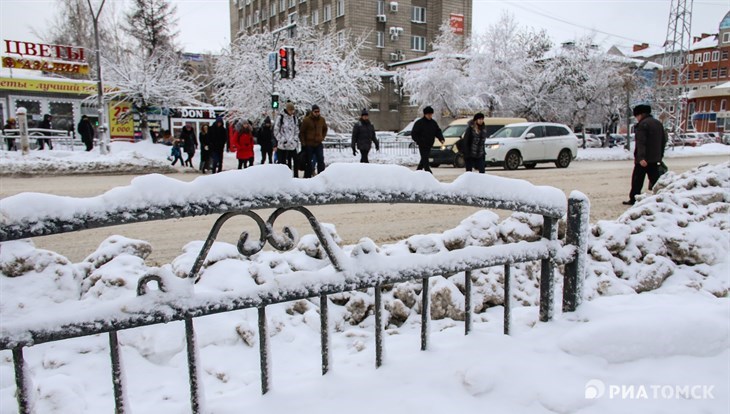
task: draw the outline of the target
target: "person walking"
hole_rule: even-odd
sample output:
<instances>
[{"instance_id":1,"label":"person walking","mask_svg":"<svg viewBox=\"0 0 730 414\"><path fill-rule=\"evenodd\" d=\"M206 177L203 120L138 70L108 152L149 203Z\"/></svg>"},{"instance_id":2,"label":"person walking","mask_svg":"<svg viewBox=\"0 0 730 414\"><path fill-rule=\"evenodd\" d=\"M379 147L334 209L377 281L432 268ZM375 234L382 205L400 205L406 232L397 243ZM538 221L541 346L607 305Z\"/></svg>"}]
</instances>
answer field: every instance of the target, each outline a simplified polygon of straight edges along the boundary
<instances>
[{"instance_id":1,"label":"person walking","mask_svg":"<svg viewBox=\"0 0 730 414\"><path fill-rule=\"evenodd\" d=\"M52 129L52 116L49 114L45 114L41 122L38 127L39 128L48 130ZM46 144L50 150L54 149L50 138L41 138L36 141L40 150L44 150ZM43 131L42 134L46 136L52 135L50 131Z\"/></svg>"},{"instance_id":2,"label":"person walking","mask_svg":"<svg viewBox=\"0 0 730 414\"><path fill-rule=\"evenodd\" d=\"M316 156L316 166L318 174L324 171L326 167L324 159L323 147L322 143L326 135L328 129L325 118L321 116L319 107L316 104L312 106L311 113L303 119L300 131L300 138L304 155L304 178L311 178L314 174L312 162L312 158Z\"/></svg>"},{"instance_id":3,"label":"person walking","mask_svg":"<svg viewBox=\"0 0 730 414\"><path fill-rule=\"evenodd\" d=\"M179 160L184 167L185 164L182 158L181 145L181 140L179 139L174 139L172 145L170 158L172 158L172 164L170 165L174 166L177 162Z\"/></svg>"},{"instance_id":4,"label":"person walking","mask_svg":"<svg viewBox=\"0 0 730 414\"><path fill-rule=\"evenodd\" d=\"M228 139L228 133L226 127L224 126L222 118L219 115L216 119L213 125L209 130L209 141L211 165L212 172L213 174L221 172L223 167L223 155Z\"/></svg>"},{"instance_id":5,"label":"person walking","mask_svg":"<svg viewBox=\"0 0 730 414\"><path fill-rule=\"evenodd\" d=\"M635 204L637 195L641 193L644 183L645 177L649 176L649 189L651 190L661 174L659 168L662 163L665 147L668 139L668 135L661 122L654 118L651 114L651 107L648 105L638 105L632 110L637 122L635 130L634 166L631 181L631 189L629 195L629 200L622 202L625 205L631 205Z\"/></svg>"},{"instance_id":6,"label":"person walking","mask_svg":"<svg viewBox=\"0 0 730 414\"><path fill-rule=\"evenodd\" d=\"M240 129L236 135L236 156L238 160L238 169L247 168L254 165L254 148L253 129L250 123L244 122L239 125Z\"/></svg>"},{"instance_id":7,"label":"person walking","mask_svg":"<svg viewBox=\"0 0 730 414\"><path fill-rule=\"evenodd\" d=\"M82 141L86 147L87 152L91 151L93 148L94 128L86 115L82 115L81 119L77 125L77 131L80 135Z\"/></svg>"},{"instance_id":8,"label":"person walking","mask_svg":"<svg viewBox=\"0 0 730 414\"><path fill-rule=\"evenodd\" d=\"M369 163L368 154L373 143L375 145L376 151L379 151L379 143L376 136L374 126L369 120L369 114L367 109L363 109L359 120L354 125L352 133L352 145L353 156L357 156L357 150L359 150L361 155L360 163Z\"/></svg>"},{"instance_id":9,"label":"person walking","mask_svg":"<svg viewBox=\"0 0 730 414\"><path fill-rule=\"evenodd\" d=\"M299 126L299 122L295 114L295 107L293 103L288 102L285 107L285 111L280 114L276 119L273 131L274 133L276 154L278 163L287 165L293 172L294 178L298 177L298 172L296 162L296 156L297 148L300 144L299 137L300 130Z\"/></svg>"},{"instance_id":10,"label":"person walking","mask_svg":"<svg viewBox=\"0 0 730 414\"><path fill-rule=\"evenodd\" d=\"M192 128L192 126L190 123L186 123L182 130L180 134L180 139L182 143L182 146L187 156L187 158L183 165L190 166L188 167L194 168L192 161L194 155L198 144L195 136L195 132Z\"/></svg>"},{"instance_id":11,"label":"person walking","mask_svg":"<svg viewBox=\"0 0 730 414\"><path fill-rule=\"evenodd\" d=\"M269 164L273 163L273 157L274 139L272 123L270 117L267 116L264 121L262 126L258 130L256 136L258 145L260 146L261 156L261 164L265 163L268 156Z\"/></svg>"},{"instance_id":12,"label":"person walking","mask_svg":"<svg viewBox=\"0 0 730 414\"><path fill-rule=\"evenodd\" d=\"M411 134L419 149L420 159L417 170L424 170L432 173L429 163L429 155L436 138L443 144L445 141L441 129L436 121L432 119L434 111L432 107L426 106L423 110L423 117L419 119L414 123Z\"/></svg>"},{"instance_id":13,"label":"person walking","mask_svg":"<svg viewBox=\"0 0 730 414\"><path fill-rule=\"evenodd\" d=\"M478 169L479 173L485 173L485 141L487 137L484 121L485 117L483 113L477 113L467 124L467 128L464 135L464 147L465 170L470 173L474 168Z\"/></svg>"},{"instance_id":14,"label":"person walking","mask_svg":"<svg viewBox=\"0 0 730 414\"><path fill-rule=\"evenodd\" d=\"M202 124L200 133L199 134L200 156L200 162L199 169L201 173L205 174L207 169L209 168L210 158L210 147L209 124Z\"/></svg>"},{"instance_id":15,"label":"person walking","mask_svg":"<svg viewBox=\"0 0 730 414\"><path fill-rule=\"evenodd\" d=\"M13 130L18 129L15 118L9 117L7 121L3 128L3 135L7 136L10 135L18 135L18 132L10 132L7 130ZM5 138L7 146L7 150L10 151L17 150L15 143L15 138Z\"/></svg>"}]
</instances>

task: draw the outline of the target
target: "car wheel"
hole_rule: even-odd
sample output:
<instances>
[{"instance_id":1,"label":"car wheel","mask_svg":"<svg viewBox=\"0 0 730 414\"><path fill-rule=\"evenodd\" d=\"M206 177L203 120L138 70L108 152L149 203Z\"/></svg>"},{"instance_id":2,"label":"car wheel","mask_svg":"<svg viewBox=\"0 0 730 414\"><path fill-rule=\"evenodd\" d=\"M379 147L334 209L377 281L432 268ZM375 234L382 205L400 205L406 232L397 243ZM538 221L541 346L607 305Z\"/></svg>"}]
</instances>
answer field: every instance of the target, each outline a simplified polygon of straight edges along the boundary
<instances>
[{"instance_id":1,"label":"car wheel","mask_svg":"<svg viewBox=\"0 0 730 414\"><path fill-rule=\"evenodd\" d=\"M555 164L558 168L566 168L570 165L572 158L571 152L567 149L563 149L559 154Z\"/></svg>"},{"instance_id":2,"label":"car wheel","mask_svg":"<svg viewBox=\"0 0 730 414\"><path fill-rule=\"evenodd\" d=\"M455 168L464 168L465 166L465 159L463 155L464 154L456 154L455 156L454 163L455 164L453 164Z\"/></svg>"},{"instance_id":3,"label":"car wheel","mask_svg":"<svg viewBox=\"0 0 730 414\"><path fill-rule=\"evenodd\" d=\"M524 167L527 169L534 169L536 167L536 163L524 163Z\"/></svg>"},{"instance_id":4,"label":"car wheel","mask_svg":"<svg viewBox=\"0 0 730 414\"><path fill-rule=\"evenodd\" d=\"M513 150L508 153L505 158L504 165L505 170L516 170L521 163L521 157L518 151Z\"/></svg>"},{"instance_id":5,"label":"car wheel","mask_svg":"<svg viewBox=\"0 0 730 414\"><path fill-rule=\"evenodd\" d=\"M440 163L430 163L429 166L435 168L439 167L440 165Z\"/></svg>"}]
</instances>

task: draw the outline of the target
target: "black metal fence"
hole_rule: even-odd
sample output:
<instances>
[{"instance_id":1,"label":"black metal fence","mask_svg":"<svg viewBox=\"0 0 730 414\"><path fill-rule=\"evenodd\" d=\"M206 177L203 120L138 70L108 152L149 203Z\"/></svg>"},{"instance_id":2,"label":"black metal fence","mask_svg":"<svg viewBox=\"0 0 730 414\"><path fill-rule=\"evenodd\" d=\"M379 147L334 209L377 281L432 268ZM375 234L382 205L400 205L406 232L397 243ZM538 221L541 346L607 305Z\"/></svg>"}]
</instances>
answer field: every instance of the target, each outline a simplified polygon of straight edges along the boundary
<instances>
[{"instance_id":1,"label":"black metal fence","mask_svg":"<svg viewBox=\"0 0 730 414\"><path fill-rule=\"evenodd\" d=\"M36 128L28 128L29 142L30 149L38 149L40 144L39 140L45 140L46 146L49 141L52 148L55 145L63 149L73 151L75 145L83 147L81 139L76 137L75 133L72 131L48 129ZM2 143L0 143L0 150L20 150L20 129L5 129L0 136L2 139Z\"/></svg>"},{"instance_id":2,"label":"black metal fence","mask_svg":"<svg viewBox=\"0 0 730 414\"><path fill-rule=\"evenodd\" d=\"M429 295L429 277L465 272L465 335L471 330L471 270L504 265L504 334L510 333L511 266L516 263L541 261L539 321L550 321L554 312L554 266L564 264L563 312L574 311L579 304L586 257L589 207L586 197L573 196L563 205L542 201L538 197L510 199L493 198L444 188L430 191L382 191L318 193L295 192L273 196L248 194L223 201L202 201L186 204L149 205L133 210L86 211L71 218L53 217L13 222L6 220L0 230L0 242L16 239L131 223L214 214L221 214L212 228L187 278L192 285L200 278L200 270L222 226L231 218L242 215L250 218L259 226L258 242L252 243L247 232L241 233L237 250L247 257L258 252L268 243L277 250L284 251L295 247L294 232L286 226L279 235L274 231L276 219L284 212L297 211L306 217L333 266L318 272L296 272L286 281L287 288L264 284L251 291L235 295L192 297L181 303L173 293L168 292L169 277L162 273L147 274L139 280L136 297L116 304L121 311L111 313L107 305L101 314L87 308L67 320L39 321L7 321L0 329L0 350L12 350L14 365L19 413L32 413L31 383L23 349L37 344L105 333L109 334L111 377L117 414L126 412L125 392L117 331L183 320L185 327L191 407L193 413L199 413L204 400L198 369L198 351L194 325L195 318L218 313L254 308L258 308L258 320L262 394L270 389L269 361L266 307L273 304L318 297L320 305L321 339L321 369L323 376L330 368L328 313L328 295L367 288L375 288L375 366L383 364L384 332L382 290L385 285L422 279L421 350L428 349ZM525 212L543 215L542 238L537 241L485 247L471 246L435 255L415 255L406 262L395 258L379 258L377 266L371 268L360 261L355 267L305 206L355 203L421 203L469 206ZM158 285L153 308L145 307L150 282ZM562 242L558 239L557 222L566 215L566 237ZM255 211L272 208L276 210L265 220Z\"/></svg>"},{"instance_id":3,"label":"black metal fence","mask_svg":"<svg viewBox=\"0 0 730 414\"><path fill-rule=\"evenodd\" d=\"M418 149L416 145L413 141L381 141L379 144L379 149L381 153L393 156L403 156L418 155ZM351 144L349 141L324 141L323 145L325 152L343 152L348 153L352 151ZM374 146L371 151L375 151Z\"/></svg>"}]
</instances>

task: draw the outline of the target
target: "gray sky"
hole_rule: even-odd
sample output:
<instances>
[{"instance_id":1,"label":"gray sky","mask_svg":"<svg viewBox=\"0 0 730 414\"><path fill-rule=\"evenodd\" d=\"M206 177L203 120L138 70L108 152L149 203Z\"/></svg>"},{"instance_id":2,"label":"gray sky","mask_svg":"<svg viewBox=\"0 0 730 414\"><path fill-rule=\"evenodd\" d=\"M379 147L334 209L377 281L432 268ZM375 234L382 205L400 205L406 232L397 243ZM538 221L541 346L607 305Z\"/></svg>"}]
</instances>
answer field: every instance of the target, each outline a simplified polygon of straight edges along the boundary
<instances>
[{"instance_id":1,"label":"gray sky","mask_svg":"<svg viewBox=\"0 0 730 414\"><path fill-rule=\"evenodd\" d=\"M659 47L666 37L671 0L522 0L516 1L494 0L474 0L473 28L475 32L481 32L498 20L503 10L512 14L521 25L546 29L556 43L574 39L592 30L596 30L596 42L607 47L615 44L629 46L634 43L646 42ZM179 21L179 40L185 51L192 52L218 51L229 43L229 0L171 0L177 5ZM40 41L32 32L32 28L41 29L51 18L55 10L55 0L0 0L0 39L27 41ZM721 19L730 9L730 0L694 0L692 34L697 35L703 32L716 33ZM124 0L107 0L107 4L124 2ZM5 52L3 44L0 52Z\"/></svg>"}]
</instances>

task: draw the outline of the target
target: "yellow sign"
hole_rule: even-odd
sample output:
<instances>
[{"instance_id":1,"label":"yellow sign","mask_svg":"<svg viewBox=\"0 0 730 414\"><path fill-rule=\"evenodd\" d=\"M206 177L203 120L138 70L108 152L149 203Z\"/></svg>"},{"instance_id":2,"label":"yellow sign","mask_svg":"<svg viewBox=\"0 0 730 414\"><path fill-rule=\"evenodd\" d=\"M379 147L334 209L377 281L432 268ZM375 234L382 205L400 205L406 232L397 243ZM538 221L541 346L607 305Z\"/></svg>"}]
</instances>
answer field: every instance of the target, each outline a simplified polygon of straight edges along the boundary
<instances>
[{"instance_id":1,"label":"yellow sign","mask_svg":"<svg viewBox=\"0 0 730 414\"><path fill-rule=\"evenodd\" d=\"M8 68L35 70L39 70L47 72L72 73L85 75L89 73L89 65L84 63L72 63L44 60L40 60L25 58L3 57L2 60L2 66Z\"/></svg>"},{"instance_id":2,"label":"yellow sign","mask_svg":"<svg viewBox=\"0 0 730 414\"><path fill-rule=\"evenodd\" d=\"M134 122L132 114L132 105L128 102L112 102L109 106L109 117L110 135L112 139L129 139L130 141L134 141Z\"/></svg>"},{"instance_id":3,"label":"yellow sign","mask_svg":"<svg viewBox=\"0 0 730 414\"><path fill-rule=\"evenodd\" d=\"M98 92L96 83L89 81L69 81L47 80L36 80L17 78L0 77L0 90L15 90L41 92L50 92L85 95L94 95ZM107 93L116 89L105 85L104 92Z\"/></svg>"}]
</instances>

